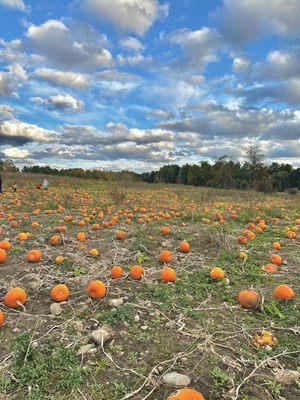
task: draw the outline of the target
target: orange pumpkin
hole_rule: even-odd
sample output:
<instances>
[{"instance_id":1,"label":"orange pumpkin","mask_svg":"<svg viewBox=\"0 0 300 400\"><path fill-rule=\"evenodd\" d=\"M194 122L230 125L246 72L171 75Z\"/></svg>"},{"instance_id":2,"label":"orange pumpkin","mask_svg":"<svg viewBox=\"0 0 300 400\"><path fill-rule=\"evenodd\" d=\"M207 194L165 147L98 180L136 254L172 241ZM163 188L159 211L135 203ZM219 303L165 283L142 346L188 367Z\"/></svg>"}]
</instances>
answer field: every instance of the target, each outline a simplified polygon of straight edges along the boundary
<instances>
[{"instance_id":1,"label":"orange pumpkin","mask_svg":"<svg viewBox=\"0 0 300 400\"><path fill-rule=\"evenodd\" d=\"M161 279L165 282L174 282L176 279L176 273L174 269L169 267L166 267L162 269L161 274Z\"/></svg>"},{"instance_id":2,"label":"orange pumpkin","mask_svg":"<svg viewBox=\"0 0 300 400\"><path fill-rule=\"evenodd\" d=\"M116 234L116 239L119 240L124 240L126 237L126 233L123 231L118 231Z\"/></svg>"},{"instance_id":3,"label":"orange pumpkin","mask_svg":"<svg viewBox=\"0 0 300 400\"><path fill-rule=\"evenodd\" d=\"M291 299L295 298L296 295L294 291L288 286L283 284L278 286L274 289L273 296L274 298L279 299L283 299L283 300L287 299Z\"/></svg>"},{"instance_id":4,"label":"orange pumpkin","mask_svg":"<svg viewBox=\"0 0 300 400\"><path fill-rule=\"evenodd\" d=\"M77 240L80 241L86 241L86 236L84 232L78 232L77 235Z\"/></svg>"},{"instance_id":5,"label":"orange pumpkin","mask_svg":"<svg viewBox=\"0 0 300 400\"><path fill-rule=\"evenodd\" d=\"M4 298L4 301L7 306L11 308L17 308L25 303L27 299L27 296L25 290L21 288L17 287L16 288L12 288L12 289L8 291Z\"/></svg>"},{"instance_id":6,"label":"orange pumpkin","mask_svg":"<svg viewBox=\"0 0 300 400\"><path fill-rule=\"evenodd\" d=\"M280 256L277 254L272 254L269 259L270 263L278 265L281 265L283 261L281 256Z\"/></svg>"},{"instance_id":7,"label":"orange pumpkin","mask_svg":"<svg viewBox=\"0 0 300 400\"><path fill-rule=\"evenodd\" d=\"M27 260L32 263L36 263L40 261L42 256L42 255L41 251L37 250L30 250L27 255Z\"/></svg>"},{"instance_id":8,"label":"orange pumpkin","mask_svg":"<svg viewBox=\"0 0 300 400\"><path fill-rule=\"evenodd\" d=\"M181 241L179 248L180 246L180 251L183 253L189 253L190 251L190 246L188 242L184 241L182 243Z\"/></svg>"},{"instance_id":9,"label":"orange pumpkin","mask_svg":"<svg viewBox=\"0 0 300 400\"><path fill-rule=\"evenodd\" d=\"M224 272L220 267L214 267L210 272L210 277L214 279L223 279L225 277L225 273Z\"/></svg>"},{"instance_id":10,"label":"orange pumpkin","mask_svg":"<svg viewBox=\"0 0 300 400\"><path fill-rule=\"evenodd\" d=\"M56 246L62 243L62 239L60 235L54 235L50 238L50 242L52 246Z\"/></svg>"},{"instance_id":11,"label":"orange pumpkin","mask_svg":"<svg viewBox=\"0 0 300 400\"><path fill-rule=\"evenodd\" d=\"M0 310L0 328L3 324L4 325L5 320L5 316L2 310Z\"/></svg>"},{"instance_id":12,"label":"orange pumpkin","mask_svg":"<svg viewBox=\"0 0 300 400\"><path fill-rule=\"evenodd\" d=\"M281 250L281 244L278 242L274 242L273 244L273 248L276 250Z\"/></svg>"},{"instance_id":13,"label":"orange pumpkin","mask_svg":"<svg viewBox=\"0 0 300 400\"><path fill-rule=\"evenodd\" d=\"M28 237L27 233L21 232L23 233L21 233L17 236L18 240L22 241L26 241Z\"/></svg>"},{"instance_id":14,"label":"orange pumpkin","mask_svg":"<svg viewBox=\"0 0 300 400\"><path fill-rule=\"evenodd\" d=\"M167 400L205 400L205 399L202 394L193 389L185 388L180 390L176 393L176 394L169 397L168 398Z\"/></svg>"},{"instance_id":15,"label":"orange pumpkin","mask_svg":"<svg viewBox=\"0 0 300 400\"><path fill-rule=\"evenodd\" d=\"M256 308L259 302L259 294L255 291L251 289L247 290L244 290L239 293L238 298L239 303L245 308Z\"/></svg>"},{"instance_id":16,"label":"orange pumpkin","mask_svg":"<svg viewBox=\"0 0 300 400\"><path fill-rule=\"evenodd\" d=\"M123 270L122 267L118 266L113 266L111 270L111 277L112 279L116 279L121 278L123 274Z\"/></svg>"},{"instance_id":17,"label":"orange pumpkin","mask_svg":"<svg viewBox=\"0 0 300 400\"><path fill-rule=\"evenodd\" d=\"M238 239L238 243L241 244L246 244L247 242L247 238L244 236L239 236Z\"/></svg>"},{"instance_id":18,"label":"orange pumpkin","mask_svg":"<svg viewBox=\"0 0 300 400\"><path fill-rule=\"evenodd\" d=\"M64 258L62 256L58 256L55 258L55 262L59 264L64 262Z\"/></svg>"},{"instance_id":19,"label":"orange pumpkin","mask_svg":"<svg viewBox=\"0 0 300 400\"><path fill-rule=\"evenodd\" d=\"M159 256L160 261L163 263L169 263L172 259L172 255L171 251L167 250L162 250Z\"/></svg>"},{"instance_id":20,"label":"orange pumpkin","mask_svg":"<svg viewBox=\"0 0 300 400\"><path fill-rule=\"evenodd\" d=\"M170 228L166 226L165 226L161 228L161 233L164 235L166 235L170 233Z\"/></svg>"},{"instance_id":21,"label":"orange pumpkin","mask_svg":"<svg viewBox=\"0 0 300 400\"><path fill-rule=\"evenodd\" d=\"M144 274L144 268L140 265L134 265L136 266L132 266L130 272L130 277L135 280L141 280Z\"/></svg>"},{"instance_id":22,"label":"orange pumpkin","mask_svg":"<svg viewBox=\"0 0 300 400\"><path fill-rule=\"evenodd\" d=\"M5 262L7 258L7 254L5 250L1 249L0 250L0 264Z\"/></svg>"},{"instance_id":23,"label":"orange pumpkin","mask_svg":"<svg viewBox=\"0 0 300 400\"><path fill-rule=\"evenodd\" d=\"M93 299L101 298L105 296L106 292L106 288L105 284L101 281L99 280L95 280L90 283L87 288L88 296Z\"/></svg>"},{"instance_id":24,"label":"orange pumpkin","mask_svg":"<svg viewBox=\"0 0 300 400\"><path fill-rule=\"evenodd\" d=\"M278 270L277 265L270 263L268 265L267 263L264 267L263 265L263 270L264 270L268 272L276 272Z\"/></svg>"},{"instance_id":25,"label":"orange pumpkin","mask_svg":"<svg viewBox=\"0 0 300 400\"><path fill-rule=\"evenodd\" d=\"M52 288L52 289L50 294L53 301L60 302L67 300L70 294L69 289L66 284L59 284Z\"/></svg>"},{"instance_id":26,"label":"orange pumpkin","mask_svg":"<svg viewBox=\"0 0 300 400\"><path fill-rule=\"evenodd\" d=\"M89 251L89 255L93 256L94 257L100 256L99 255L99 251L96 249L92 249Z\"/></svg>"},{"instance_id":27,"label":"orange pumpkin","mask_svg":"<svg viewBox=\"0 0 300 400\"><path fill-rule=\"evenodd\" d=\"M12 245L7 241L4 241L0 242L0 249L2 249L8 251L11 249Z\"/></svg>"}]
</instances>

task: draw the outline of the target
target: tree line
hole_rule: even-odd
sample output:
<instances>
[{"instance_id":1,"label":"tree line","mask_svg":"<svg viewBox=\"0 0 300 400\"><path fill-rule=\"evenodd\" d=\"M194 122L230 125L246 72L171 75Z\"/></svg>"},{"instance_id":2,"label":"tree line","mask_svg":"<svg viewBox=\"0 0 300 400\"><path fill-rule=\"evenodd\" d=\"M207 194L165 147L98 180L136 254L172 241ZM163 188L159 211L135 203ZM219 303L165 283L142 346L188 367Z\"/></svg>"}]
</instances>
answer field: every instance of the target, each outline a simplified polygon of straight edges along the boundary
<instances>
[{"instance_id":1,"label":"tree line","mask_svg":"<svg viewBox=\"0 0 300 400\"><path fill-rule=\"evenodd\" d=\"M108 181L142 181L150 183L164 183L213 187L217 188L236 189L251 189L268 192L271 191L284 191L290 189L300 189L300 168L295 168L289 164L281 164L274 162L270 165L266 165L264 159L264 155L260 149L256 146L251 146L247 152L247 160L243 163L234 160L226 155L217 159L213 164L203 160L197 164L187 164L180 166L176 164L166 165L162 167L158 170L139 174L132 171L125 170L117 172L111 171L104 171L95 169L91 170L85 170L81 168L59 169L53 168L49 166L24 166L21 171L14 165L13 161L8 159L0 160L0 171L11 172L20 172L64 176L70 176L79 178L98 179Z\"/></svg>"},{"instance_id":2,"label":"tree line","mask_svg":"<svg viewBox=\"0 0 300 400\"><path fill-rule=\"evenodd\" d=\"M197 164L187 164L180 166L175 164L162 166L158 171L154 171L141 174L142 180L149 183L165 183L189 185L231 189L252 189L266 192L273 191L284 191L290 189L300 189L300 168L295 169L291 164L281 164L274 162L268 166L264 163L264 155L260 149L256 146L251 146L247 152L247 160L243 163L234 160L227 156L220 157L213 163L203 161Z\"/></svg>"}]
</instances>

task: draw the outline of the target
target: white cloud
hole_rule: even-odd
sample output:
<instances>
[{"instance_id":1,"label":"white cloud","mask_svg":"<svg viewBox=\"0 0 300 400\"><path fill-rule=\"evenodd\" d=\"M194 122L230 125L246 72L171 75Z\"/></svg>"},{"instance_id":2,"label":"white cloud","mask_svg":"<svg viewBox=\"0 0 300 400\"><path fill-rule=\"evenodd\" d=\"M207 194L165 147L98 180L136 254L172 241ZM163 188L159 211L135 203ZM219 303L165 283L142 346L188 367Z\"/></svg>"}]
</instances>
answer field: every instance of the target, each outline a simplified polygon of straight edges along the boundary
<instances>
[{"instance_id":1,"label":"white cloud","mask_svg":"<svg viewBox=\"0 0 300 400\"><path fill-rule=\"evenodd\" d=\"M145 67L149 66L153 64L153 58L151 55L145 56L141 54L138 54L127 56L121 54L117 56L117 60L120 65L123 66L129 66L134 67L138 66L141 67Z\"/></svg>"},{"instance_id":2,"label":"white cloud","mask_svg":"<svg viewBox=\"0 0 300 400\"><path fill-rule=\"evenodd\" d=\"M11 106L7 105L0 105L0 121L3 120L5 120L13 118L13 110Z\"/></svg>"},{"instance_id":3,"label":"white cloud","mask_svg":"<svg viewBox=\"0 0 300 400\"><path fill-rule=\"evenodd\" d=\"M166 16L169 8L165 5L160 6L157 0L85 0L85 5L88 11L100 18L104 18L116 25L119 28L124 30L133 32L139 35L143 35L152 25L159 16Z\"/></svg>"},{"instance_id":4,"label":"white cloud","mask_svg":"<svg viewBox=\"0 0 300 400\"><path fill-rule=\"evenodd\" d=\"M17 147L9 147L11 148L7 148L2 151L4 155L8 158L25 158L29 156L30 154L30 152L26 149L20 149Z\"/></svg>"},{"instance_id":5,"label":"white cloud","mask_svg":"<svg viewBox=\"0 0 300 400\"><path fill-rule=\"evenodd\" d=\"M192 31L188 29L183 29L173 32L167 36L167 38L171 44L177 44L183 49L183 56L178 59L174 64L180 68L188 68L193 69L199 72L203 71L208 63L217 61L216 53L220 45L217 30L210 28L204 27L198 30Z\"/></svg>"},{"instance_id":6,"label":"white cloud","mask_svg":"<svg viewBox=\"0 0 300 400\"><path fill-rule=\"evenodd\" d=\"M107 37L100 35L89 26L74 22L70 23L70 28L64 23L58 20L50 19L40 25L31 25L26 33L28 39L24 46L32 47L45 56L51 61L59 65L66 67L96 68L99 67L108 67L113 65L113 59L111 53L103 46L107 44Z\"/></svg>"},{"instance_id":7,"label":"white cloud","mask_svg":"<svg viewBox=\"0 0 300 400\"><path fill-rule=\"evenodd\" d=\"M23 144L27 142L33 141L40 142L47 142L54 138L56 134L54 131L44 129L34 124L30 124L16 119L10 119L12 120L7 120L0 123L0 141L5 144L6 142L9 143Z\"/></svg>"},{"instance_id":8,"label":"white cloud","mask_svg":"<svg viewBox=\"0 0 300 400\"><path fill-rule=\"evenodd\" d=\"M88 75L84 74L77 73L72 71L63 71L47 68L41 68L34 71L34 76L51 82L58 85L65 86L75 89L87 89L90 83L90 79Z\"/></svg>"},{"instance_id":9,"label":"white cloud","mask_svg":"<svg viewBox=\"0 0 300 400\"><path fill-rule=\"evenodd\" d=\"M214 15L218 21L221 33L227 41L238 45L242 45L248 42L256 40L261 36L271 36L275 34L280 35L297 35L300 30L299 20L300 10L300 4L299 0L223 0L222 4L217 10Z\"/></svg>"},{"instance_id":10,"label":"white cloud","mask_svg":"<svg viewBox=\"0 0 300 400\"><path fill-rule=\"evenodd\" d=\"M29 99L32 101L40 104L44 104L50 109L61 111L65 111L78 112L82 110L84 106L84 102L80 100L78 100L68 94L64 95L58 94L60 95L55 95L51 96L46 99L40 97L36 97Z\"/></svg>"},{"instance_id":11,"label":"white cloud","mask_svg":"<svg viewBox=\"0 0 300 400\"><path fill-rule=\"evenodd\" d=\"M164 119L168 119L172 117L173 115L173 114L167 111L160 109L154 109L150 114L150 115Z\"/></svg>"},{"instance_id":12,"label":"white cloud","mask_svg":"<svg viewBox=\"0 0 300 400\"><path fill-rule=\"evenodd\" d=\"M22 86L25 81L26 83L28 78L27 73L23 67L19 64L15 64L10 66L4 71L0 71L0 96L9 96L18 97L18 89Z\"/></svg>"},{"instance_id":13,"label":"white cloud","mask_svg":"<svg viewBox=\"0 0 300 400\"><path fill-rule=\"evenodd\" d=\"M25 2L24 4L23 0L0 0L0 5L2 5L5 7L15 9L21 11L25 11L26 9Z\"/></svg>"},{"instance_id":14,"label":"white cloud","mask_svg":"<svg viewBox=\"0 0 300 400\"><path fill-rule=\"evenodd\" d=\"M121 47L122 47L129 51L139 52L143 51L145 47L141 41L133 37L127 37L123 39L120 42Z\"/></svg>"}]
</instances>

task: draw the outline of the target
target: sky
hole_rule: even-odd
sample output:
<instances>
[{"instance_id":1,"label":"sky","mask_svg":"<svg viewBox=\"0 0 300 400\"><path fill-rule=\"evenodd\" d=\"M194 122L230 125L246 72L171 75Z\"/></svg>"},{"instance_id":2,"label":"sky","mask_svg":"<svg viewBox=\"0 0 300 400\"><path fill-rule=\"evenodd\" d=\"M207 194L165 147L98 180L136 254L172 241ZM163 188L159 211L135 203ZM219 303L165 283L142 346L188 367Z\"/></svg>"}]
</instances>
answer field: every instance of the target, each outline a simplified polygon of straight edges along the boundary
<instances>
[{"instance_id":1,"label":"sky","mask_svg":"<svg viewBox=\"0 0 300 400\"><path fill-rule=\"evenodd\" d=\"M196 163L206 159L211 162L224 154L242 162L250 145L258 144L265 154L267 162L289 163L300 167L300 0L50 0L0 0L0 159L9 158L17 165L48 165L59 168L68 167L96 168L117 170L128 169L140 172L159 168L166 164Z\"/></svg>"}]
</instances>

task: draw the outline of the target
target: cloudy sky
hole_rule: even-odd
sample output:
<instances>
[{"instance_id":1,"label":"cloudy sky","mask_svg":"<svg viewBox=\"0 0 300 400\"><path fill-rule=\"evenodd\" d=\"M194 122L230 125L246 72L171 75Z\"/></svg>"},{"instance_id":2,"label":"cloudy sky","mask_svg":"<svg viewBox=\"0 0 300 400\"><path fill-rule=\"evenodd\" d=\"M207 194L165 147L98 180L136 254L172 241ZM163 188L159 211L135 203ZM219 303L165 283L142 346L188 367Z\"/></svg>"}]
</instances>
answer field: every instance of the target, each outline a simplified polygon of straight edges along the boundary
<instances>
[{"instance_id":1,"label":"cloudy sky","mask_svg":"<svg viewBox=\"0 0 300 400\"><path fill-rule=\"evenodd\" d=\"M17 165L34 164L68 167L130 169L141 171L158 168L167 163L197 162L204 159L211 160L225 154L242 160L249 145L258 142L265 153L267 161L288 162L300 167L300 0L50 0L0 0L0 158L12 158Z\"/></svg>"}]
</instances>

